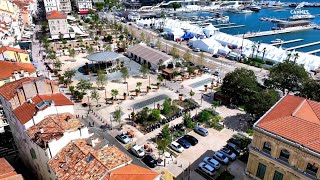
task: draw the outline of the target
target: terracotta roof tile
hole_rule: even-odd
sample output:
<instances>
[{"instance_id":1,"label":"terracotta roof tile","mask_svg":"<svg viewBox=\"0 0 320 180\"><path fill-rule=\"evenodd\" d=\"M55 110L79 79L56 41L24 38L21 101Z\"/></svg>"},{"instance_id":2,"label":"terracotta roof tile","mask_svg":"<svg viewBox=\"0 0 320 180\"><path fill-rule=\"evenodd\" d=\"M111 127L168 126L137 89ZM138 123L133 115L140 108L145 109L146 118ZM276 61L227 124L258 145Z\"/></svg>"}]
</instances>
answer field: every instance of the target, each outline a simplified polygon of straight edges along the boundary
<instances>
[{"instance_id":1,"label":"terracotta roof tile","mask_svg":"<svg viewBox=\"0 0 320 180\"><path fill-rule=\"evenodd\" d=\"M22 87L23 84L29 82L33 81L34 80L38 78L33 78L27 77L13 82L7 83L0 87L0 95L4 97L5 99L9 101L11 99L16 95L17 91L18 88Z\"/></svg>"},{"instance_id":2,"label":"terracotta roof tile","mask_svg":"<svg viewBox=\"0 0 320 180\"><path fill-rule=\"evenodd\" d=\"M73 105L73 103L66 97L63 94L59 93L55 93L57 94L43 95L38 95L32 98L33 103L26 102L20 106L15 109L13 111L16 116L20 121L23 124L27 123L38 110L39 109L35 106L38 104L42 102L47 100L51 100L53 101L55 106L62 106ZM43 107L46 108L47 106Z\"/></svg>"},{"instance_id":3,"label":"terracotta roof tile","mask_svg":"<svg viewBox=\"0 0 320 180\"><path fill-rule=\"evenodd\" d=\"M14 168L7 162L5 158L0 158L0 179L7 180L23 180L22 176L21 175L16 173Z\"/></svg>"},{"instance_id":4,"label":"terracotta roof tile","mask_svg":"<svg viewBox=\"0 0 320 180\"><path fill-rule=\"evenodd\" d=\"M37 124L27 129L27 133L30 138L37 144L41 147L45 149L45 144L49 142L50 140L57 139L61 138L63 136L64 132L75 131L82 127L82 123L71 114L69 113L62 113L62 114L55 115L57 114L51 115L50 115L43 120Z\"/></svg>"},{"instance_id":5,"label":"terracotta roof tile","mask_svg":"<svg viewBox=\"0 0 320 180\"><path fill-rule=\"evenodd\" d=\"M101 148L103 149L95 150L89 145L85 139L77 139L79 140L72 141L59 151L57 155L47 162L51 168L59 179L65 180L70 179L88 179L97 180L101 178L109 169L106 165L102 163L101 158L106 158L110 159L108 166L110 167L114 167L118 166L117 159L122 159L122 157L125 157L123 164L129 163L133 160L114 146L106 147ZM101 151L106 152L105 157L101 157L98 159L95 154Z\"/></svg>"},{"instance_id":6,"label":"terracotta roof tile","mask_svg":"<svg viewBox=\"0 0 320 180\"><path fill-rule=\"evenodd\" d=\"M297 96L287 95L279 101L269 113L265 115L262 119L257 122L256 126L261 128L272 133L302 145L315 151L320 153L320 115L320 103L302 98Z\"/></svg>"},{"instance_id":7,"label":"terracotta roof tile","mask_svg":"<svg viewBox=\"0 0 320 180\"><path fill-rule=\"evenodd\" d=\"M106 180L154 180L157 176L161 175L160 174L149 169L144 168L133 164L129 164L129 165L122 167L112 171L107 175Z\"/></svg>"},{"instance_id":8,"label":"terracotta roof tile","mask_svg":"<svg viewBox=\"0 0 320 180\"><path fill-rule=\"evenodd\" d=\"M26 72L32 73L36 71L35 67L32 64L28 63L20 63L4 61L0 61L0 70L1 68L0 75L0 79L7 79L13 76L13 74L15 70L19 72L17 73L20 73L20 70L23 69L25 73Z\"/></svg>"},{"instance_id":9,"label":"terracotta roof tile","mask_svg":"<svg viewBox=\"0 0 320 180\"><path fill-rule=\"evenodd\" d=\"M55 10L51 11L51 12L47 14L47 19L65 19L68 17L66 15L61 12L57 11L58 10Z\"/></svg>"},{"instance_id":10,"label":"terracotta roof tile","mask_svg":"<svg viewBox=\"0 0 320 180\"><path fill-rule=\"evenodd\" d=\"M0 48L0 53L2 53L6 51L12 51L20 53L28 54L29 53L25 50L20 49L12 47L7 46L3 46L1 47ZM2 29L8 30L8 28L6 28L2 27Z\"/></svg>"}]
</instances>

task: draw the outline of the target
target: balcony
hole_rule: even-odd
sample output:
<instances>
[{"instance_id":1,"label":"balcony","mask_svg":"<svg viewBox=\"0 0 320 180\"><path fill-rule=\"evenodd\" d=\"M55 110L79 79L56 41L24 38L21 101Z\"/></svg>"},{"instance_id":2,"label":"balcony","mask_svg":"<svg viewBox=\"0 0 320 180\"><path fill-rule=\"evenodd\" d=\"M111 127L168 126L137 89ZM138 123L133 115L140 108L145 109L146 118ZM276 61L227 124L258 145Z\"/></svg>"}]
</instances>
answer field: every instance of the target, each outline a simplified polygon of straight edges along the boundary
<instances>
[{"instance_id":1,"label":"balcony","mask_svg":"<svg viewBox=\"0 0 320 180\"><path fill-rule=\"evenodd\" d=\"M317 179L316 174L313 172L308 170L304 171L302 171L299 169L290 165L286 160L279 158L275 158L273 157L267 152L262 151L256 148L251 145L249 145L249 148L250 152L254 152L264 156L265 157L266 157L272 161L274 161L278 163L279 164L281 164L292 171L296 172L305 177L309 179Z\"/></svg>"}]
</instances>

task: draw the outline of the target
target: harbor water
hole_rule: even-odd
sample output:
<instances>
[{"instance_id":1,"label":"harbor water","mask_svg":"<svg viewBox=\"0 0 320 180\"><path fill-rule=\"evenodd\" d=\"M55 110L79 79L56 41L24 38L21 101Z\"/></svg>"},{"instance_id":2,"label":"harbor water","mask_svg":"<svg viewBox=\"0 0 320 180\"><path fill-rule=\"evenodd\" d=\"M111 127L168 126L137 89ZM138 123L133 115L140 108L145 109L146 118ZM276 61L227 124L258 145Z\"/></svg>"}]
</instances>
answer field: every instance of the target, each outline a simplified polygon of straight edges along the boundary
<instances>
[{"instance_id":1,"label":"harbor water","mask_svg":"<svg viewBox=\"0 0 320 180\"><path fill-rule=\"evenodd\" d=\"M244 25L246 26L236 28L222 29L219 31L234 35L247 33L252 32L266 31L270 30L278 24L265 21L258 20L263 17L274 18L282 18L286 19L291 16L290 11L295 8L284 7L280 10L268 9L261 9L260 12L256 12L245 14L239 14L221 11L225 16L229 16L231 23L236 23L230 26L239 25ZM252 38L250 40L269 44L273 40L277 39L281 39L285 41L297 39L305 39L302 41L296 42L282 45L283 48L288 48L318 41L320 41L320 30L309 29L311 30L300 31L284 34L279 34L275 35ZM310 14L317 16L310 21L320 26L320 8L303 8L303 10L308 10ZM193 16L204 17L208 16L212 17L216 13L206 12L191 12L187 13L179 13L178 16L192 17ZM295 51L307 52L315 50L320 49L320 45L315 45L298 49ZM313 55L317 55L320 56L320 53L319 53ZM293 0L289 2L294 2ZM215 23L212 24L215 25Z\"/></svg>"}]
</instances>

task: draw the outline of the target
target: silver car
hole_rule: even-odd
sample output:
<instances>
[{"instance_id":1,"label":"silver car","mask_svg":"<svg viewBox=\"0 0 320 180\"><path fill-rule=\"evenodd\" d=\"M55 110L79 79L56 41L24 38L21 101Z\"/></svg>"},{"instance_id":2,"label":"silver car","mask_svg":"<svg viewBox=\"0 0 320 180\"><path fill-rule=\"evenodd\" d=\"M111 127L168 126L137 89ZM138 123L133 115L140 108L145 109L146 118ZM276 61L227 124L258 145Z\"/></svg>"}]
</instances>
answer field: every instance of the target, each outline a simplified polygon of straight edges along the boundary
<instances>
[{"instance_id":1,"label":"silver car","mask_svg":"<svg viewBox=\"0 0 320 180\"><path fill-rule=\"evenodd\" d=\"M202 160L205 162L216 169L219 169L221 166L219 162L213 158L209 157L206 157Z\"/></svg>"},{"instance_id":2,"label":"silver car","mask_svg":"<svg viewBox=\"0 0 320 180\"><path fill-rule=\"evenodd\" d=\"M123 134L119 134L121 135L117 135L116 138L118 140L124 144L126 144L133 141L133 140L130 136Z\"/></svg>"},{"instance_id":3,"label":"silver car","mask_svg":"<svg viewBox=\"0 0 320 180\"><path fill-rule=\"evenodd\" d=\"M208 130L204 128L200 127L195 127L194 131L199 134L203 136L207 136L208 134Z\"/></svg>"},{"instance_id":4,"label":"silver car","mask_svg":"<svg viewBox=\"0 0 320 180\"><path fill-rule=\"evenodd\" d=\"M222 148L221 148L220 152L229 158L229 160L235 160L236 158L236 154L235 154L229 149L224 147Z\"/></svg>"},{"instance_id":5,"label":"silver car","mask_svg":"<svg viewBox=\"0 0 320 180\"><path fill-rule=\"evenodd\" d=\"M206 173L211 176L214 176L215 173L215 169L211 166L208 164L204 162L202 162L199 164L199 168Z\"/></svg>"}]
</instances>

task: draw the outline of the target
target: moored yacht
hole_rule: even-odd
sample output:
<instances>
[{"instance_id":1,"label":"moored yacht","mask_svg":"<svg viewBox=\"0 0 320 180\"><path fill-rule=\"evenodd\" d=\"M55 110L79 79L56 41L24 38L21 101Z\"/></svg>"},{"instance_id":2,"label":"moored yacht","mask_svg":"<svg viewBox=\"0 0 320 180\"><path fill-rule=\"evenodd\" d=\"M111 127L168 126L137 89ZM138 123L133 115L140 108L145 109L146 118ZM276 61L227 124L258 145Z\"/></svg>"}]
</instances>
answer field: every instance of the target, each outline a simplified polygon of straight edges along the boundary
<instances>
[{"instance_id":1,"label":"moored yacht","mask_svg":"<svg viewBox=\"0 0 320 180\"><path fill-rule=\"evenodd\" d=\"M299 20L314 19L315 17L316 16L309 14L306 14L302 15L294 15L290 17L289 16L289 20L296 21L294 20Z\"/></svg>"}]
</instances>

